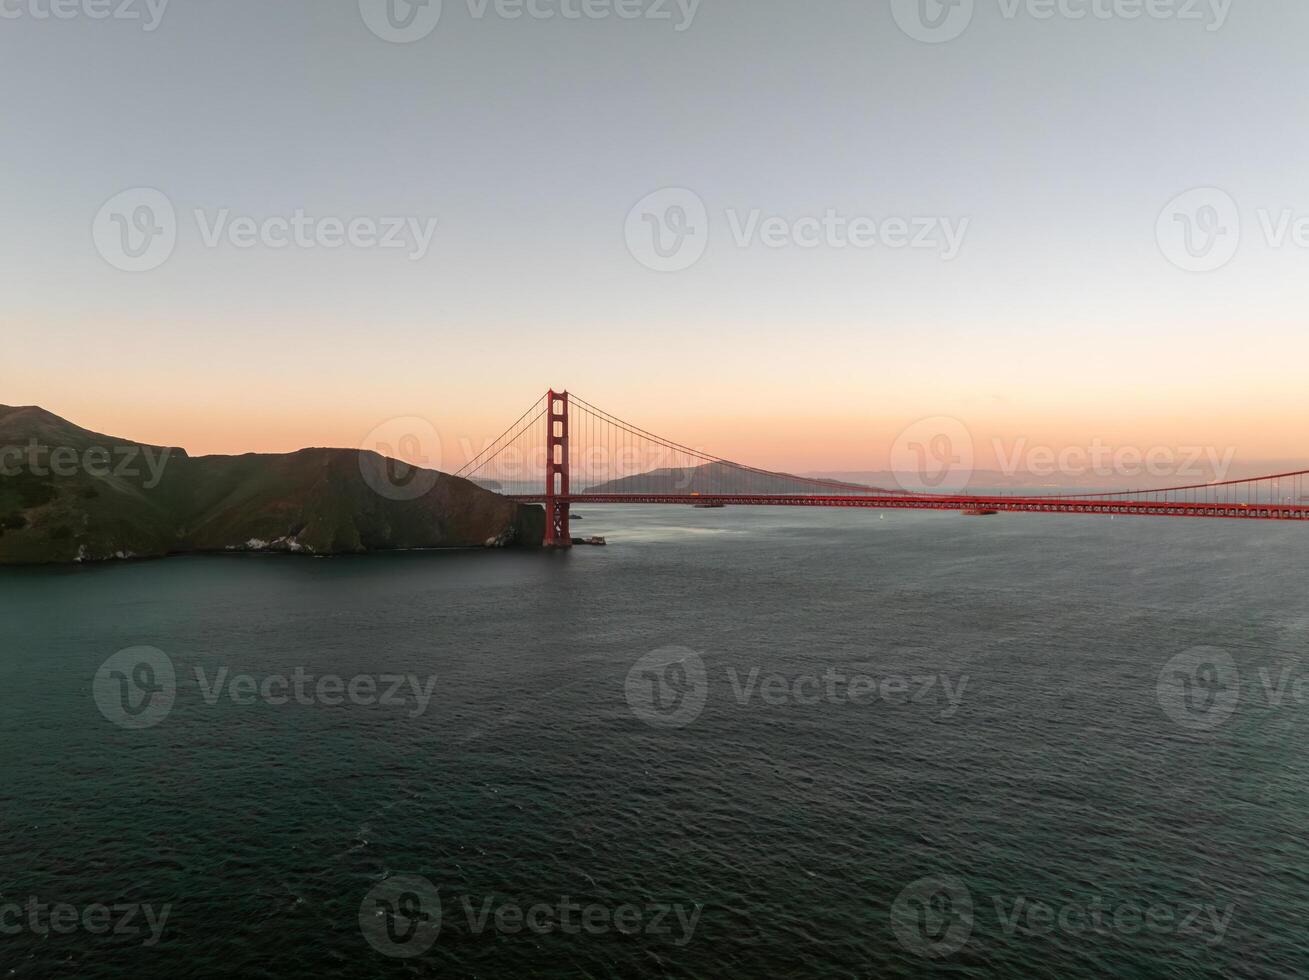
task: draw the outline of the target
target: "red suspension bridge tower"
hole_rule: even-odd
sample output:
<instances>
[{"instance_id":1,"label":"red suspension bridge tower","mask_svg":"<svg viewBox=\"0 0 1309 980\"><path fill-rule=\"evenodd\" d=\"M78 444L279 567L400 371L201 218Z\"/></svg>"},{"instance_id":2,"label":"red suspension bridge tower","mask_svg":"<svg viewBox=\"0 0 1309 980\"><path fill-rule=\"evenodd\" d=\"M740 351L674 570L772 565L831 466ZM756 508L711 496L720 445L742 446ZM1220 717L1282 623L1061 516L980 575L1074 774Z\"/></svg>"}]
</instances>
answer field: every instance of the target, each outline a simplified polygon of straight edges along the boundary
<instances>
[{"instance_id":1,"label":"red suspension bridge tower","mask_svg":"<svg viewBox=\"0 0 1309 980\"><path fill-rule=\"evenodd\" d=\"M546 474L546 523L544 546L548 548L571 548L572 542L569 521L570 493L568 392L557 393L552 389L547 392L547 451Z\"/></svg>"}]
</instances>

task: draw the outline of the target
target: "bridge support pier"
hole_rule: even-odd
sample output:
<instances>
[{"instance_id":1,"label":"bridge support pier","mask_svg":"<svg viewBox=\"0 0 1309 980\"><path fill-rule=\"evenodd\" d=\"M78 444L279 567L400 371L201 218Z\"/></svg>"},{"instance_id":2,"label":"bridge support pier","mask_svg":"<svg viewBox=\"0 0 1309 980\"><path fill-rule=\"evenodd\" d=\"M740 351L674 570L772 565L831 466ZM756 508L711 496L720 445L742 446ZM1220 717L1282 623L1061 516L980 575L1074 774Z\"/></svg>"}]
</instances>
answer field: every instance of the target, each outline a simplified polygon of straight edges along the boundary
<instances>
[{"instance_id":1,"label":"bridge support pier","mask_svg":"<svg viewBox=\"0 0 1309 980\"><path fill-rule=\"evenodd\" d=\"M569 504L567 500L570 492L568 392L556 393L552 388L547 395L547 449L545 505L546 513L546 526L543 544L547 548L572 548L572 540L569 522Z\"/></svg>"}]
</instances>

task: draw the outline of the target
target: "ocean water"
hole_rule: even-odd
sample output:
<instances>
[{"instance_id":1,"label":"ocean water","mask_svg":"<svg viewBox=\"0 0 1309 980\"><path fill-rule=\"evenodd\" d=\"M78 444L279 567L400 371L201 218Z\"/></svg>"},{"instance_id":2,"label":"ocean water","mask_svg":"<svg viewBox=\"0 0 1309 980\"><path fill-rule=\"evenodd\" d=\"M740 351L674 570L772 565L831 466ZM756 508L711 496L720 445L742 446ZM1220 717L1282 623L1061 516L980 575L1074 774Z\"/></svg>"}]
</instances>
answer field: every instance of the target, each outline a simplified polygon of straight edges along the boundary
<instances>
[{"instance_id":1,"label":"ocean water","mask_svg":"<svg viewBox=\"0 0 1309 980\"><path fill-rule=\"evenodd\" d=\"M1309 529L1291 525L1033 515L990 517L860 511L589 507L574 530L611 543L566 554L457 552L338 558L198 557L69 569L0 570L0 977L680 977L1302 977L1309 971L1309 719ZM382 699L391 675L416 682ZM355 693L315 685L336 676Z\"/></svg>"}]
</instances>

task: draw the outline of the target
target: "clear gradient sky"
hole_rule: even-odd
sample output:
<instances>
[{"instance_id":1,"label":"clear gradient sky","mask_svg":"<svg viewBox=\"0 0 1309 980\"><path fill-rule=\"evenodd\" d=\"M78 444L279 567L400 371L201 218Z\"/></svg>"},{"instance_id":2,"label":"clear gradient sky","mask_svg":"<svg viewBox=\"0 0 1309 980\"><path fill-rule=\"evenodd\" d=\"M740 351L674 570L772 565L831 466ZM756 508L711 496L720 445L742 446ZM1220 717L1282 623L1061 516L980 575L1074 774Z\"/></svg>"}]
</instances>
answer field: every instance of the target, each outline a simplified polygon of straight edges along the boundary
<instances>
[{"instance_id":1,"label":"clear gradient sky","mask_svg":"<svg viewBox=\"0 0 1309 980\"><path fill-rule=\"evenodd\" d=\"M957 416L978 436L981 466L992 438L1048 443L1235 446L1242 461L1309 458L1309 247L1268 241L1259 214L1309 216L1309 6L1301 0L1248 0L1207 19L1037 16L1025 0L975 0L971 22L955 40L925 44L898 25L889 0L703 0L690 23L671 1L671 18L508 18L447 0L434 31L413 43L388 43L369 30L357 0L171 0L154 31L136 20L37 17L50 0L5 0L0 32L2 221L0 225L0 404L39 404L88 428L205 453L353 445L391 416L430 417L448 444L493 437L552 384L668 436L759 465L800 470L884 468L897 433L922 416ZM437 218L436 237L420 262L395 249L206 246L195 213L289 217L298 207L315 216ZM756 208L762 217L968 218L967 237L952 261L929 249L738 246L728 211L743 220ZM97 252L91 225L108 199L137 186L163 191L178 212L177 247L157 270L122 272ZM653 272L634 257L623 234L630 209L662 187L691 188L708 208L705 256L683 272ZM1240 247L1213 272L1181 270L1155 235L1160 212L1184 191L1220 187L1239 206Z\"/></svg>"}]
</instances>

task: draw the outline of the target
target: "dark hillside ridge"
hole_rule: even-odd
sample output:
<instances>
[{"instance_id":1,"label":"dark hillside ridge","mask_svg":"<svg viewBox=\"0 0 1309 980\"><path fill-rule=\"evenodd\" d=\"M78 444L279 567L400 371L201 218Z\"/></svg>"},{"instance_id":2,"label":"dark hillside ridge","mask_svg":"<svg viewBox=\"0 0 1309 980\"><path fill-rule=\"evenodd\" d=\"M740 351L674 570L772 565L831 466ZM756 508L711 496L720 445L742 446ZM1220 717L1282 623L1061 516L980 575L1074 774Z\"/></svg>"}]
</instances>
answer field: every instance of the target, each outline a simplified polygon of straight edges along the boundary
<instances>
[{"instance_id":1,"label":"dark hillside ridge","mask_svg":"<svg viewBox=\"0 0 1309 980\"><path fill-rule=\"evenodd\" d=\"M85 430L41 408L0 406L0 564L52 563L152 557L198 552L280 551L319 555L412 549L541 545L545 517L541 507L518 504L467 481L431 470L419 470L367 451L340 449L307 449L287 454L191 457L183 449L152 446Z\"/></svg>"}]
</instances>

